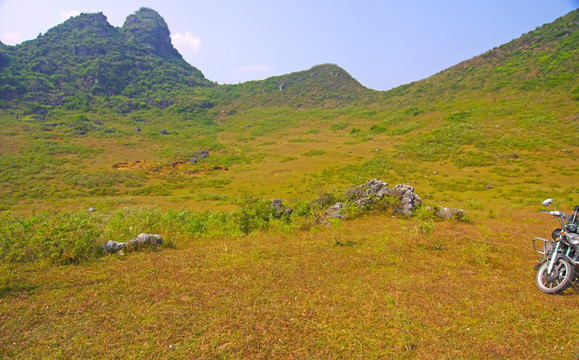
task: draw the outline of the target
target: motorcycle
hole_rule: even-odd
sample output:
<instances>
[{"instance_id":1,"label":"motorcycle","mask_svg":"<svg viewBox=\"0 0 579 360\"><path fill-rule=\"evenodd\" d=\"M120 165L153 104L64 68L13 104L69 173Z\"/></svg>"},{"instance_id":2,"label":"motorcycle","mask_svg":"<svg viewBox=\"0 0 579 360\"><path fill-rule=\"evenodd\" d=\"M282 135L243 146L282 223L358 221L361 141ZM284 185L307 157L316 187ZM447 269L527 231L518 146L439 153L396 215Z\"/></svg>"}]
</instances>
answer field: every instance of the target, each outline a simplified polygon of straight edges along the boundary
<instances>
[{"instance_id":1,"label":"motorcycle","mask_svg":"<svg viewBox=\"0 0 579 360\"><path fill-rule=\"evenodd\" d=\"M551 211L541 210L540 213L546 213L557 219L562 227L555 229L552 233L552 239L548 240L541 238L534 238L533 243L534 250L543 256L535 267L537 271L536 278L537 287L542 291L548 294L557 294L565 290L575 282L579 273L579 233L577 225L579 221L579 205L575 206L574 210L571 216L557 210L557 206L555 204L555 210ZM553 203L553 199L547 199L541 204L547 208Z\"/></svg>"}]
</instances>

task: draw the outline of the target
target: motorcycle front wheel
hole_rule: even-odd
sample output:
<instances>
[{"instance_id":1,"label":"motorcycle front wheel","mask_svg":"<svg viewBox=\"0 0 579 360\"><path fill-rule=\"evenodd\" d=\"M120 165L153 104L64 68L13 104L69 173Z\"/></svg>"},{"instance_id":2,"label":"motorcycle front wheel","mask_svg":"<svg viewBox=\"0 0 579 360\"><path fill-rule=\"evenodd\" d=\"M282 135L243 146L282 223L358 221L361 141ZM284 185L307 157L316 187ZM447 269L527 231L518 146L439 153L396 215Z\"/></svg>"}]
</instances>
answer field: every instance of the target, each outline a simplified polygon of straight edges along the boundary
<instances>
[{"instance_id":1,"label":"motorcycle front wheel","mask_svg":"<svg viewBox=\"0 0 579 360\"><path fill-rule=\"evenodd\" d=\"M548 294L556 294L562 292L570 286L575 277L575 267L565 260L560 258L556 260L556 261L550 274L548 271L549 261L544 262L537 271L536 280L537 285L540 290Z\"/></svg>"}]
</instances>

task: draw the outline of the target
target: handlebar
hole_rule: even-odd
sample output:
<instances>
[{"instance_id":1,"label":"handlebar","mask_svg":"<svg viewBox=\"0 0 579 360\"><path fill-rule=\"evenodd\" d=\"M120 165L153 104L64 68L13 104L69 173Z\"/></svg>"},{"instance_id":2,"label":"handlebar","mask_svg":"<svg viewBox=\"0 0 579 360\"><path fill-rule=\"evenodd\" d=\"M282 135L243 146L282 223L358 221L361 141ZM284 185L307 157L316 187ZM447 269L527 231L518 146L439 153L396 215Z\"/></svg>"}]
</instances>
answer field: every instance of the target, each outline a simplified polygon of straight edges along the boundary
<instances>
[{"instance_id":1,"label":"handlebar","mask_svg":"<svg viewBox=\"0 0 579 360\"><path fill-rule=\"evenodd\" d=\"M563 219L568 220L570 219L570 216L562 212L558 211L554 211L540 210L541 213L547 213L555 217L559 217Z\"/></svg>"}]
</instances>

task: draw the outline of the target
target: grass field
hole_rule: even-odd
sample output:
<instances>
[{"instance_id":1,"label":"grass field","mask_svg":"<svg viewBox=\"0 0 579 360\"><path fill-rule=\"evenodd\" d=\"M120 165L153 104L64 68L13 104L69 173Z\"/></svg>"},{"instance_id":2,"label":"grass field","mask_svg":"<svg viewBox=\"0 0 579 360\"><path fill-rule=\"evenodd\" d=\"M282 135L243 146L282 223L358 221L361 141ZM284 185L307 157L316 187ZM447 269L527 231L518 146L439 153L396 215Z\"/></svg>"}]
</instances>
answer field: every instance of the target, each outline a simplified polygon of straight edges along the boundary
<instances>
[{"instance_id":1,"label":"grass field","mask_svg":"<svg viewBox=\"0 0 579 360\"><path fill-rule=\"evenodd\" d=\"M307 230L286 229L280 224L266 232L255 232L245 237L185 238L173 233L174 247L161 250L111 255L78 265L56 266L37 263L18 267L12 277L19 287L0 297L1 356L19 358L186 358L213 359L238 358L256 359L267 358L324 359L332 358L507 359L571 359L578 356L579 296L571 289L559 296L544 295L535 287L533 266L536 256L531 245L532 237L548 235L554 224L542 214L525 209L493 214L474 210L469 224L450 221L431 223L414 219L396 219L390 215L367 215L329 227L315 226Z\"/></svg>"}]
</instances>

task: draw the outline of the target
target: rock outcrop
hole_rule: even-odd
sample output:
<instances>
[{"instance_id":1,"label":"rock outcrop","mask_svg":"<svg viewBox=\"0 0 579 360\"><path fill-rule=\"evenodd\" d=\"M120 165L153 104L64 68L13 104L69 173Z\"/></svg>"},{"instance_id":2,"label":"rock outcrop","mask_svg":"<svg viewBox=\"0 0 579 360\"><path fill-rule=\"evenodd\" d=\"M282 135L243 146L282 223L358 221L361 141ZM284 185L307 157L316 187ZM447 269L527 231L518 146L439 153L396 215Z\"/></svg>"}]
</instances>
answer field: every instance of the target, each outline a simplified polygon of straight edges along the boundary
<instances>
[{"instance_id":1,"label":"rock outcrop","mask_svg":"<svg viewBox=\"0 0 579 360\"><path fill-rule=\"evenodd\" d=\"M289 216L293 213L293 209L287 207L282 204L282 200L280 199L274 199L270 204L270 208L272 211L272 217L278 219L285 215L285 216Z\"/></svg>"},{"instance_id":2,"label":"rock outcrop","mask_svg":"<svg viewBox=\"0 0 579 360\"><path fill-rule=\"evenodd\" d=\"M140 233L137 237L126 242L121 242L109 241L103 245L103 250L107 253L117 252L124 248L135 249L147 244L158 245L163 244L163 239L160 235L156 234L150 234Z\"/></svg>"},{"instance_id":3,"label":"rock outcrop","mask_svg":"<svg viewBox=\"0 0 579 360\"><path fill-rule=\"evenodd\" d=\"M434 216L435 216L441 219L452 219L461 220L466 219L467 215L465 211L461 209L452 208L448 208L441 206L437 206L433 209L434 211Z\"/></svg>"},{"instance_id":4,"label":"rock outcrop","mask_svg":"<svg viewBox=\"0 0 579 360\"><path fill-rule=\"evenodd\" d=\"M343 208L344 206L343 202L338 202L327 209L324 214L324 219L336 219L334 218L342 219L346 218L346 216L343 212Z\"/></svg>"},{"instance_id":5,"label":"rock outcrop","mask_svg":"<svg viewBox=\"0 0 579 360\"><path fill-rule=\"evenodd\" d=\"M414 188L411 186L403 184L397 184L390 192L390 196L399 198L399 205L394 208L395 212L405 216L412 216L414 209L419 208L422 204L422 199L414 192Z\"/></svg>"},{"instance_id":6,"label":"rock outcrop","mask_svg":"<svg viewBox=\"0 0 579 360\"><path fill-rule=\"evenodd\" d=\"M336 218L342 219L348 216L343 212L347 204L352 205L356 208L370 207L387 197L392 198L393 201L386 203L386 206L392 206L392 210L397 214L402 216L409 217L413 216L416 209L422 207L422 200L413 187L405 184L399 184L392 188L388 188L388 183L377 179L372 179L366 183L352 188L346 192L346 203L339 202L331 206L325 211L323 219L326 220ZM461 221L468 218L465 211L461 209L454 209L438 206L430 210L434 216L441 219L455 219Z\"/></svg>"}]
</instances>

